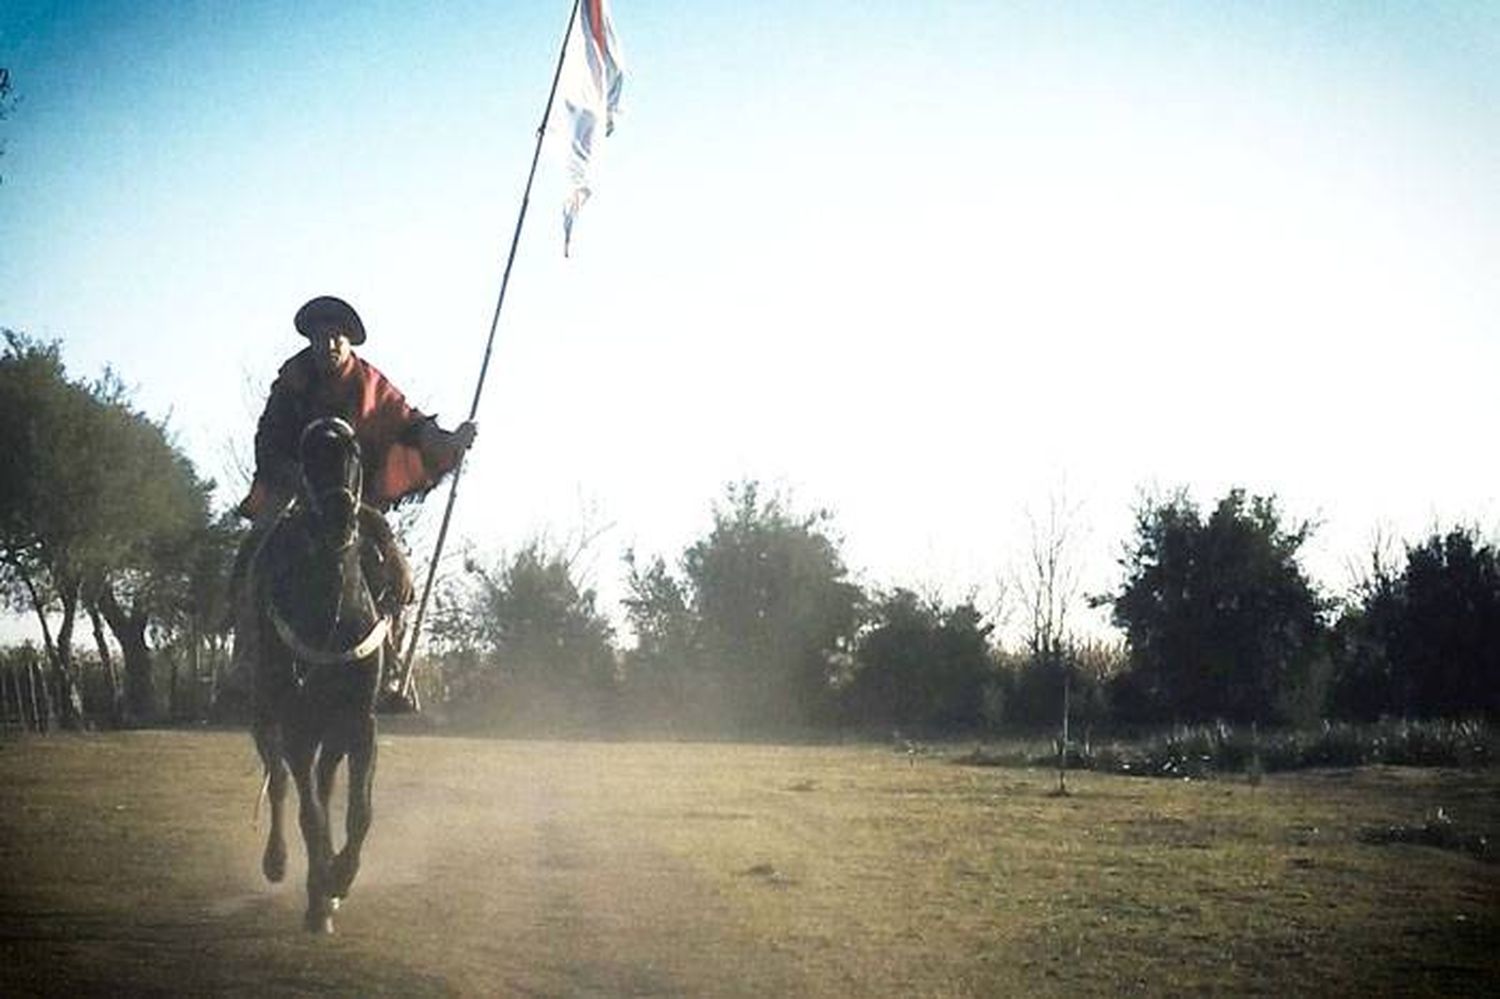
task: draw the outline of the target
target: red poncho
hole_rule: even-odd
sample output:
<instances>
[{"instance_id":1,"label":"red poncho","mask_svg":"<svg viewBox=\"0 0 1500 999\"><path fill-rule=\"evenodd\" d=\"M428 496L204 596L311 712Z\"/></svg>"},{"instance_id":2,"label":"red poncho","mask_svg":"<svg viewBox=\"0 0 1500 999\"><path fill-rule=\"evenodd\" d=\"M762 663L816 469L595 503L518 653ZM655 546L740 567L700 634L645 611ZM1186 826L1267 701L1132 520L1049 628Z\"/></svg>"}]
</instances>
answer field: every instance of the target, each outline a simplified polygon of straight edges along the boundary
<instances>
[{"instance_id":1,"label":"red poncho","mask_svg":"<svg viewBox=\"0 0 1500 999\"><path fill-rule=\"evenodd\" d=\"M423 454L418 444L421 425L430 419L409 405L400 391L376 368L352 353L342 368L328 376L318 374L309 348L303 350L284 363L274 383L256 432L256 475L250 493L238 508L243 515L254 518L272 493L294 491L298 441L303 428L314 419L334 416L343 418L353 426L364 458L364 500L380 510L409 495L430 489L440 476L451 469L452 464Z\"/></svg>"}]
</instances>

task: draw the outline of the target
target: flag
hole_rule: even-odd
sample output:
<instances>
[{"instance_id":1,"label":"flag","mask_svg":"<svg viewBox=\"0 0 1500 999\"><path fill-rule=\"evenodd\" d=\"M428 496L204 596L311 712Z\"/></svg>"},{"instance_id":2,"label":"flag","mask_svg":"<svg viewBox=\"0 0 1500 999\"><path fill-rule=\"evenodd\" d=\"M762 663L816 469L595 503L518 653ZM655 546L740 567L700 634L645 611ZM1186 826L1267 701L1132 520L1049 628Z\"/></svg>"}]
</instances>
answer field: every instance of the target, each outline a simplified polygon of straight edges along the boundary
<instances>
[{"instance_id":1,"label":"flag","mask_svg":"<svg viewBox=\"0 0 1500 999\"><path fill-rule=\"evenodd\" d=\"M590 168L603 138L612 134L619 105L623 79L623 62L611 20L608 0L579 0L579 26L569 41L564 64L563 96L568 136L567 163L570 190L564 202L564 220L565 256L570 248L573 225L579 210L591 195Z\"/></svg>"}]
</instances>

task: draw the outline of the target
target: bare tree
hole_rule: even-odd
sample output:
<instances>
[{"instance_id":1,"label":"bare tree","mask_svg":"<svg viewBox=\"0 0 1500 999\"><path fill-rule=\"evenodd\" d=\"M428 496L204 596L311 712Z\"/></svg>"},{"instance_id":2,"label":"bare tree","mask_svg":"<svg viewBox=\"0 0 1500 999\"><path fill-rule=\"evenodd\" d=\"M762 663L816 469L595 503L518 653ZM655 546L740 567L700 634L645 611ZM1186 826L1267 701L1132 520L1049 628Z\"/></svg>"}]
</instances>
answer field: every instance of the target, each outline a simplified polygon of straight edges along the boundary
<instances>
[{"instance_id":1,"label":"bare tree","mask_svg":"<svg viewBox=\"0 0 1500 999\"><path fill-rule=\"evenodd\" d=\"M1027 668L1060 687L1060 732L1058 744L1059 793L1066 793L1065 775L1069 740L1070 707L1075 639L1069 620L1081 597L1077 555L1079 505L1070 503L1061 489L1049 497L1045 519L1039 520L1029 509L1030 542L1027 563L1017 580L1017 590L1029 619L1024 639L1029 659Z\"/></svg>"},{"instance_id":2,"label":"bare tree","mask_svg":"<svg viewBox=\"0 0 1500 999\"><path fill-rule=\"evenodd\" d=\"M1379 522L1372 528L1362 557L1351 556L1345 559L1345 569L1349 592L1358 597L1369 592L1378 581L1399 575L1404 563L1404 553L1399 539L1389 523Z\"/></svg>"},{"instance_id":3,"label":"bare tree","mask_svg":"<svg viewBox=\"0 0 1500 999\"><path fill-rule=\"evenodd\" d=\"M1026 514L1030 530L1030 541L1027 561L1014 586L1028 618L1025 645L1034 662L1040 665L1055 666L1063 661L1074 639L1070 624L1070 615L1078 606L1081 596L1077 557L1079 505L1069 503L1060 490L1049 498L1045 519L1039 520L1029 509Z\"/></svg>"}]
</instances>

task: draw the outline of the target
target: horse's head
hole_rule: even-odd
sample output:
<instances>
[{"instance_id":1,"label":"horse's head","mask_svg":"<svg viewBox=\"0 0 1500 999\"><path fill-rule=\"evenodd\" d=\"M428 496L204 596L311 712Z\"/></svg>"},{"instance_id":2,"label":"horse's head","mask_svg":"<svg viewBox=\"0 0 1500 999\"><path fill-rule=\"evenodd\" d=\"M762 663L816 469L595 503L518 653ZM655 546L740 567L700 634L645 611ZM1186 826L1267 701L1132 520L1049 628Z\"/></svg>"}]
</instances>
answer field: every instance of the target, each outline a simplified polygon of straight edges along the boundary
<instances>
[{"instance_id":1,"label":"horse's head","mask_svg":"<svg viewBox=\"0 0 1500 999\"><path fill-rule=\"evenodd\" d=\"M298 451L302 474L301 497L316 526L316 531L342 549L352 545L357 533L363 474L359 443L350 424L342 419L331 417L310 421L301 434Z\"/></svg>"}]
</instances>

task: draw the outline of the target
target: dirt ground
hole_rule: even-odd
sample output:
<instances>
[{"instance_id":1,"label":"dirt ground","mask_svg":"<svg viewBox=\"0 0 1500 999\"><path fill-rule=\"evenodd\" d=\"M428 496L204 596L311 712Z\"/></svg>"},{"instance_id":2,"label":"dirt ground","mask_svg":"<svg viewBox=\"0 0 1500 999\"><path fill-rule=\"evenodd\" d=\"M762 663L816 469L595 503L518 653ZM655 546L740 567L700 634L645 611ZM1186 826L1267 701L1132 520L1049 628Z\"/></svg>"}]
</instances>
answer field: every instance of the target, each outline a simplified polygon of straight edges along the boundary
<instances>
[{"instance_id":1,"label":"dirt ground","mask_svg":"<svg viewBox=\"0 0 1500 999\"><path fill-rule=\"evenodd\" d=\"M1480 995L1500 992L1500 866L1461 852L1407 844L1372 845L1361 833L1443 814L1472 831L1500 830L1496 773L1375 769L1232 781L1172 781L1070 774L1070 796L1052 797L1056 776L1042 771L965 768L936 754L911 758L882 747L790 747L718 744L513 742L382 735L375 819L363 869L329 939L301 932L303 854L294 823L288 883L269 887L258 874L265 820L254 821L259 763L242 733L149 732L0 742L0 996L569 996Z\"/></svg>"}]
</instances>

